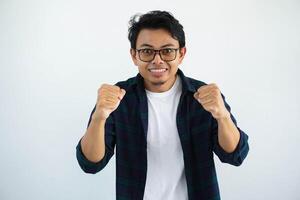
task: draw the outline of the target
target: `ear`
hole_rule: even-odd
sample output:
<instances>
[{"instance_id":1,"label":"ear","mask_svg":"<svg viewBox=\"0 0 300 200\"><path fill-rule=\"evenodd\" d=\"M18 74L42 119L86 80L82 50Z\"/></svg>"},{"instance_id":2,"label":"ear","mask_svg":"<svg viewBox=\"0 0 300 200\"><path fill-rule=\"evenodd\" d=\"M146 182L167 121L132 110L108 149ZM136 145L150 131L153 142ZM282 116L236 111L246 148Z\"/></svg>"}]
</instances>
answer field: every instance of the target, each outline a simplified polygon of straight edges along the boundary
<instances>
[{"instance_id":1,"label":"ear","mask_svg":"<svg viewBox=\"0 0 300 200\"><path fill-rule=\"evenodd\" d=\"M137 66L136 52L135 49L131 48L130 47L130 52L133 63Z\"/></svg>"},{"instance_id":2,"label":"ear","mask_svg":"<svg viewBox=\"0 0 300 200\"><path fill-rule=\"evenodd\" d=\"M187 50L186 51L186 47L182 47L184 48L179 49L179 64L181 64L182 60L183 60Z\"/></svg>"}]
</instances>

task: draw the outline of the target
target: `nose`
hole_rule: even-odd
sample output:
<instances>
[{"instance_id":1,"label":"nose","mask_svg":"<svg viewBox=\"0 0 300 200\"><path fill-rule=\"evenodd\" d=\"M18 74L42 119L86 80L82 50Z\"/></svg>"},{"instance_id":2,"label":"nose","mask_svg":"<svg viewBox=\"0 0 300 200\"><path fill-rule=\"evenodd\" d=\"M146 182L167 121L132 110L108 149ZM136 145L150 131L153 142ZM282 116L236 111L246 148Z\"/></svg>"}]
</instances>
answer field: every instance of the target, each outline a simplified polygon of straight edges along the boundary
<instances>
[{"instance_id":1,"label":"nose","mask_svg":"<svg viewBox=\"0 0 300 200\"><path fill-rule=\"evenodd\" d=\"M163 63L164 62L161 58L158 52L156 52L156 53L153 60L152 59L152 64L157 64L158 65Z\"/></svg>"}]
</instances>

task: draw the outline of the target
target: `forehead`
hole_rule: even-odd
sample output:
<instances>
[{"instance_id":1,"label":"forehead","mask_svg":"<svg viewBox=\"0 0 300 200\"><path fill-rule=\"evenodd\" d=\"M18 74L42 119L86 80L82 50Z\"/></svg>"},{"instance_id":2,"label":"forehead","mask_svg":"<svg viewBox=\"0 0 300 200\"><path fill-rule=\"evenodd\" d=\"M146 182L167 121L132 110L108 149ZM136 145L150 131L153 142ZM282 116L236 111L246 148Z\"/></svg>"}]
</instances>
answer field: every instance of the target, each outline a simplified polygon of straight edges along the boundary
<instances>
[{"instance_id":1,"label":"forehead","mask_svg":"<svg viewBox=\"0 0 300 200\"><path fill-rule=\"evenodd\" d=\"M142 29L139 33L137 38L136 47L138 48L144 45L145 44L153 46L155 48L159 48L167 44L171 44L172 46L177 47L179 46L179 42L176 39L172 38L171 34L166 30L162 29Z\"/></svg>"}]
</instances>

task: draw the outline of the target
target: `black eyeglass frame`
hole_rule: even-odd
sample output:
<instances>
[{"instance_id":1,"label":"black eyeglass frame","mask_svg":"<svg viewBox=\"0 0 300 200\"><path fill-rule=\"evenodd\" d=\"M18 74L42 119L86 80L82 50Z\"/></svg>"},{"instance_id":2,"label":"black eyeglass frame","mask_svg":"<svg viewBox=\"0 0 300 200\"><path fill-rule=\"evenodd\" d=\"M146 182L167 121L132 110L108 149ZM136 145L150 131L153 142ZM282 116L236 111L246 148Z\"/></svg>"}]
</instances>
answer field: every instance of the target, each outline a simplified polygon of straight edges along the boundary
<instances>
[{"instance_id":1,"label":"black eyeglass frame","mask_svg":"<svg viewBox=\"0 0 300 200\"><path fill-rule=\"evenodd\" d=\"M157 50L148 48L144 48L140 49L133 49L138 52L139 59L144 62L149 62L153 61L157 53L158 53L161 59L162 60L166 62L170 62L176 59L177 55L177 51L181 49L182 48L165 48ZM149 49L154 51L153 58L151 60L147 61L141 59L140 55L140 51L145 50L145 49ZM175 54L174 59L170 60L166 60L162 58L161 52L162 50L166 50L167 49L175 50Z\"/></svg>"}]
</instances>

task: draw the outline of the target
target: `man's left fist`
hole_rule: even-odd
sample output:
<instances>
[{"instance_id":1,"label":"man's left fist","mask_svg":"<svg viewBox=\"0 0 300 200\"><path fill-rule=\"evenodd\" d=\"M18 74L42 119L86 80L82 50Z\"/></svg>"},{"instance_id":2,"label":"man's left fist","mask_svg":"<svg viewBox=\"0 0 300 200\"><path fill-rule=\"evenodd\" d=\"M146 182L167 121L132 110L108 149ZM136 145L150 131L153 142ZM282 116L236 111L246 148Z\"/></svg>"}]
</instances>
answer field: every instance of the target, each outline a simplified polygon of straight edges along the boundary
<instances>
[{"instance_id":1,"label":"man's left fist","mask_svg":"<svg viewBox=\"0 0 300 200\"><path fill-rule=\"evenodd\" d=\"M194 94L194 98L202 105L204 109L211 113L214 118L216 119L220 119L230 117L230 113L229 112L226 108L224 104L223 97L222 99L221 93L218 87L215 83L211 83L213 84L208 84L200 87Z\"/></svg>"}]
</instances>

